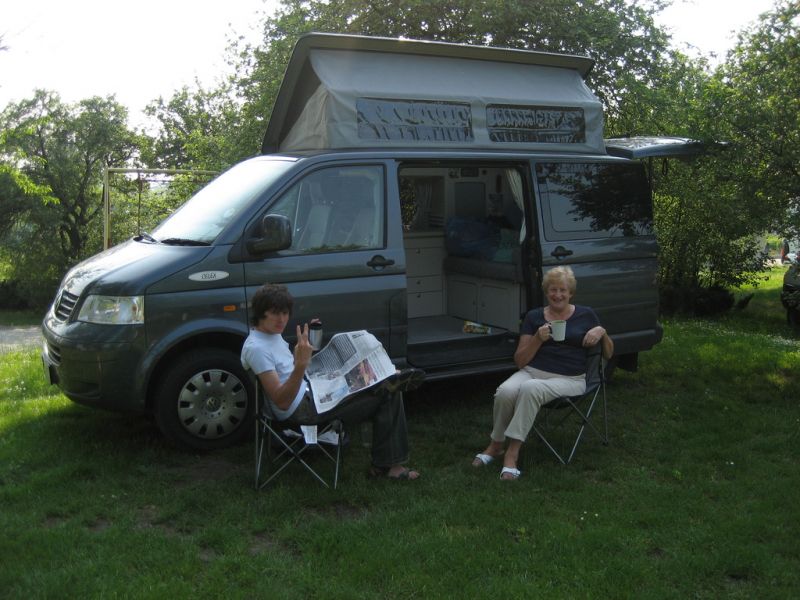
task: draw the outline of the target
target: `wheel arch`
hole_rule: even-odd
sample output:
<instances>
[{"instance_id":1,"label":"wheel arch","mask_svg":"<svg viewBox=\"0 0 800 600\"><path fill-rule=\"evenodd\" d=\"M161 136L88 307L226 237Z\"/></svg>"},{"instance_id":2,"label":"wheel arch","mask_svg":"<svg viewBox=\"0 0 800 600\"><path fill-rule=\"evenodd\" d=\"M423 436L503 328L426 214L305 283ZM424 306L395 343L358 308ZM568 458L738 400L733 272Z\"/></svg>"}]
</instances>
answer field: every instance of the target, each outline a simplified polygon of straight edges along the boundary
<instances>
[{"instance_id":1,"label":"wheel arch","mask_svg":"<svg viewBox=\"0 0 800 600\"><path fill-rule=\"evenodd\" d=\"M156 388L163 379L166 373L181 355L204 348L211 348L227 350L237 355L240 354L245 337L231 332L205 332L182 340L173 346L159 359L152 372L147 386L146 401L145 407L148 412L153 413L156 394ZM248 384L248 394L253 393Z\"/></svg>"}]
</instances>

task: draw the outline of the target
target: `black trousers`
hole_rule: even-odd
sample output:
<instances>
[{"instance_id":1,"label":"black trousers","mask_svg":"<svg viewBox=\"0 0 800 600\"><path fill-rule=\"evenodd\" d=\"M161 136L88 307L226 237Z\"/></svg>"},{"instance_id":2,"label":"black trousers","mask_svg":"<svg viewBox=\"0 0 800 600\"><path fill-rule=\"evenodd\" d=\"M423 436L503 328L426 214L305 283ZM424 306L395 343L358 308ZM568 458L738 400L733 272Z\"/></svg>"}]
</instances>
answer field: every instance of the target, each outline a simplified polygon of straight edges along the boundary
<instances>
[{"instance_id":1,"label":"black trousers","mask_svg":"<svg viewBox=\"0 0 800 600\"><path fill-rule=\"evenodd\" d=\"M336 419L341 420L347 428L369 420L372 424L372 464L384 468L397 464L402 464L408 461L409 451L406 421L402 394L382 391L375 393L368 390L345 399L331 410L318 415L313 399L307 393L291 417L291 421L304 425L321 425Z\"/></svg>"}]
</instances>

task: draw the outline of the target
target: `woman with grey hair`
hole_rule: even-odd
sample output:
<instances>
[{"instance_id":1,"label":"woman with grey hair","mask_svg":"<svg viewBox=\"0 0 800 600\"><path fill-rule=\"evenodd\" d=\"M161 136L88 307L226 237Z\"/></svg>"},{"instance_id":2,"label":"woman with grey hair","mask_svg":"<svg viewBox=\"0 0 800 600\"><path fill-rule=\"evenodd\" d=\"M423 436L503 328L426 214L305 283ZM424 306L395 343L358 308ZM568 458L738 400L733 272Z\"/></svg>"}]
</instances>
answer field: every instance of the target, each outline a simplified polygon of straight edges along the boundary
<instances>
[{"instance_id":1,"label":"woman with grey hair","mask_svg":"<svg viewBox=\"0 0 800 600\"><path fill-rule=\"evenodd\" d=\"M483 467L502 457L501 480L517 480L521 474L517 466L521 445L526 438L542 405L558 397L580 395L585 391L586 350L601 343L603 356L608 360L613 354L613 342L591 308L570 303L576 291L576 280L571 267L555 267L544 274L542 286L548 305L528 311L522 325L520 337L514 358L518 370L498 387L494 395L493 424L490 445L482 452L477 454L472 463L474 467ZM564 341L554 341L552 324L557 321L566 321Z\"/></svg>"}]
</instances>

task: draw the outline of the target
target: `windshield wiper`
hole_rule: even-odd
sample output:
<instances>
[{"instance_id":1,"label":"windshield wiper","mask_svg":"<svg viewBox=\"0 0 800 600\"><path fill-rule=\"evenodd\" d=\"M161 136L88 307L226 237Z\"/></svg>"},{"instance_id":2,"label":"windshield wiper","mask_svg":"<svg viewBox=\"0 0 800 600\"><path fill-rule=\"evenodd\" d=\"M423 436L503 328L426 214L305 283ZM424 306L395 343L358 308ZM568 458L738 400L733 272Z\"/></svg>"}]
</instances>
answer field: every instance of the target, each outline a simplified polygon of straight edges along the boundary
<instances>
[{"instance_id":1,"label":"windshield wiper","mask_svg":"<svg viewBox=\"0 0 800 600\"><path fill-rule=\"evenodd\" d=\"M197 240L181 238L166 238L161 240L162 244L170 245L185 246L209 246L212 245L208 242Z\"/></svg>"},{"instance_id":2,"label":"windshield wiper","mask_svg":"<svg viewBox=\"0 0 800 600\"><path fill-rule=\"evenodd\" d=\"M142 241L144 240L153 243L160 243L148 233L142 230L138 235L133 237L133 241Z\"/></svg>"}]
</instances>

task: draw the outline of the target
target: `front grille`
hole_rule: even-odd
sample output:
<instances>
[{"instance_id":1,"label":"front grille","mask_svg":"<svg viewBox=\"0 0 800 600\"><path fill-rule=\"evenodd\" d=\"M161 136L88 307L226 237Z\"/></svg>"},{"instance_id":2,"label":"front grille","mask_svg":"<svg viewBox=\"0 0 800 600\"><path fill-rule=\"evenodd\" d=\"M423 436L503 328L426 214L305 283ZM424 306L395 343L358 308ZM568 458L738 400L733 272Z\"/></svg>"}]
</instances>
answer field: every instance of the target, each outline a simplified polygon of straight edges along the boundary
<instances>
[{"instance_id":1,"label":"front grille","mask_svg":"<svg viewBox=\"0 0 800 600\"><path fill-rule=\"evenodd\" d=\"M54 313L57 320L65 322L69 319L73 311L78 300L79 297L64 290L61 294L57 302Z\"/></svg>"},{"instance_id":2,"label":"front grille","mask_svg":"<svg viewBox=\"0 0 800 600\"><path fill-rule=\"evenodd\" d=\"M59 347L54 345L49 342L46 342L47 354L55 366L60 365L61 361L61 352Z\"/></svg>"}]
</instances>

